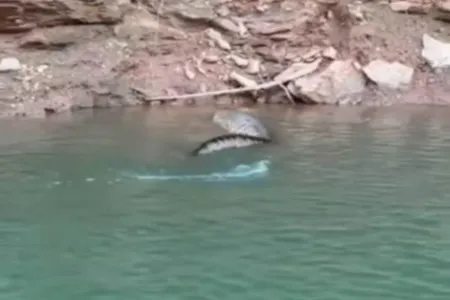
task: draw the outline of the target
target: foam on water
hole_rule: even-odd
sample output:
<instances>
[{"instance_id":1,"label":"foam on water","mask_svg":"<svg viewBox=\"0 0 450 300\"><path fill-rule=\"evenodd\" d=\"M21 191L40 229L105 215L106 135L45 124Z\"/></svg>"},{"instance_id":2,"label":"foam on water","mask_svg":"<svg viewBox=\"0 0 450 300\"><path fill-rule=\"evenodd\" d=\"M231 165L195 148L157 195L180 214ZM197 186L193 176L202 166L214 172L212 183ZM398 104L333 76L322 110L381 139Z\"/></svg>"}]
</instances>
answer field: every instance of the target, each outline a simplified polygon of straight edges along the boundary
<instances>
[{"instance_id":1,"label":"foam on water","mask_svg":"<svg viewBox=\"0 0 450 300\"><path fill-rule=\"evenodd\" d=\"M270 162L267 160L262 160L249 164L242 164L238 165L227 171L221 172L213 172L202 174L133 174L129 174L129 176L140 180L157 180L161 181L174 180L190 180L213 181L247 180L256 179L264 177L268 174L269 170L269 166Z\"/></svg>"}]
</instances>

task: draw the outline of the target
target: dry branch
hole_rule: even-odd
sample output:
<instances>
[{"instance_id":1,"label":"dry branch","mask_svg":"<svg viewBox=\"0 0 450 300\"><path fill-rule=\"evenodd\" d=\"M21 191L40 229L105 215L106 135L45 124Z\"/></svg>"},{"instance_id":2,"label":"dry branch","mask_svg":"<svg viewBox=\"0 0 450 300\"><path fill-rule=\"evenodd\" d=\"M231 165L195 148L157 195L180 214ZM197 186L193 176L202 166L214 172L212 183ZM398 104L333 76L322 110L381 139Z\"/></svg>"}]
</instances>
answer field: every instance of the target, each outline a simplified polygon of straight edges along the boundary
<instances>
[{"instance_id":1,"label":"dry branch","mask_svg":"<svg viewBox=\"0 0 450 300\"><path fill-rule=\"evenodd\" d=\"M294 73L281 79L275 80L270 81L259 84L255 86L249 86L237 88L195 93L191 94L174 95L158 96L154 97L148 96L147 92L139 88L131 87L131 91L132 90L140 94L145 96L144 102L163 101L176 100L180 100L196 98L201 97L211 97L218 96L239 94L244 92L266 90L275 87L281 87L287 94L287 89L282 85L296 79L305 75L304 73L293 72ZM290 101L293 102L291 95L287 95Z\"/></svg>"}]
</instances>

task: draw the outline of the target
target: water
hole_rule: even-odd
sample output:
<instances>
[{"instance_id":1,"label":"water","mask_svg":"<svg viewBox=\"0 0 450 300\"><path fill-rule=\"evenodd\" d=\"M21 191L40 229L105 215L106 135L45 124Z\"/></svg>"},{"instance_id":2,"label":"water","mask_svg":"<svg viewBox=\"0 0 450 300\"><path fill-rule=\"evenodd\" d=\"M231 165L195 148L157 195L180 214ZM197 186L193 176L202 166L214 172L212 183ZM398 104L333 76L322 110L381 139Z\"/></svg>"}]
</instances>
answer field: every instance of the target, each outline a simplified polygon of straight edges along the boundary
<instances>
[{"instance_id":1,"label":"water","mask_svg":"<svg viewBox=\"0 0 450 300\"><path fill-rule=\"evenodd\" d=\"M184 155L201 141L222 132L210 122L211 113L198 110L106 111L79 114L75 119L58 118L44 121L3 122L0 127L0 299L127 299L218 299L222 300L357 299L450 299L450 128L449 109L395 108L333 108L262 111L279 134L279 144L207 157L193 158ZM240 164L250 164L262 160L270 160L269 173L253 180L229 182L139 180L124 176L123 172L205 173L226 170Z\"/></svg>"}]
</instances>

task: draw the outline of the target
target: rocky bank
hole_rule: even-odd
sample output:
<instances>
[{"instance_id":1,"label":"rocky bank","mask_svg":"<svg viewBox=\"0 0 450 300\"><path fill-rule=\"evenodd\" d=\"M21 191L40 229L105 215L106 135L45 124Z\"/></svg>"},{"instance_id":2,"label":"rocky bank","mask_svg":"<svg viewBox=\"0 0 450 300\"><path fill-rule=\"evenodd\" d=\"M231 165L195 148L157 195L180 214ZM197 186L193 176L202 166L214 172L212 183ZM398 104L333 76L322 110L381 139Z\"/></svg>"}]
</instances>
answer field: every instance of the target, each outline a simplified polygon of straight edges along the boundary
<instances>
[{"instance_id":1,"label":"rocky bank","mask_svg":"<svg viewBox=\"0 0 450 300\"><path fill-rule=\"evenodd\" d=\"M5 117L42 117L57 113L67 113L84 108L141 105L192 105L275 104L388 105L402 103L429 104L449 104L450 76L450 0L363 1L322 0L111 0L5 0L0 2L0 116Z\"/></svg>"}]
</instances>

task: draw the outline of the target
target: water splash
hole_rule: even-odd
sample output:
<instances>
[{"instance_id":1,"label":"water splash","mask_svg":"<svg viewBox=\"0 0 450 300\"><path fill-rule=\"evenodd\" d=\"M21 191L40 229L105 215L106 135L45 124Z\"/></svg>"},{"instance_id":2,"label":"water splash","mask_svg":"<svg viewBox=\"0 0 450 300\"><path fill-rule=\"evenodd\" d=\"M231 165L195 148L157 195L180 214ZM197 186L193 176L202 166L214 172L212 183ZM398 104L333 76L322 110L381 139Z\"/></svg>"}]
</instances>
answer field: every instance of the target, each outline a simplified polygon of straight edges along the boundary
<instances>
[{"instance_id":1,"label":"water splash","mask_svg":"<svg viewBox=\"0 0 450 300\"><path fill-rule=\"evenodd\" d=\"M139 180L157 180L161 181L174 180L184 181L189 180L214 181L246 180L256 179L265 177L268 174L269 170L270 161L266 160L261 160L251 164L242 164L234 167L228 171L222 172L214 172L202 174L132 174L128 175Z\"/></svg>"}]
</instances>

